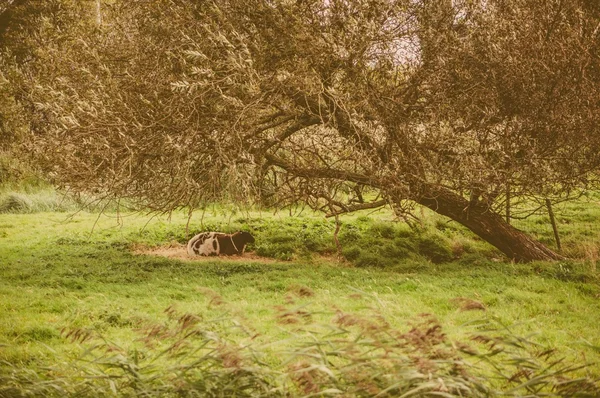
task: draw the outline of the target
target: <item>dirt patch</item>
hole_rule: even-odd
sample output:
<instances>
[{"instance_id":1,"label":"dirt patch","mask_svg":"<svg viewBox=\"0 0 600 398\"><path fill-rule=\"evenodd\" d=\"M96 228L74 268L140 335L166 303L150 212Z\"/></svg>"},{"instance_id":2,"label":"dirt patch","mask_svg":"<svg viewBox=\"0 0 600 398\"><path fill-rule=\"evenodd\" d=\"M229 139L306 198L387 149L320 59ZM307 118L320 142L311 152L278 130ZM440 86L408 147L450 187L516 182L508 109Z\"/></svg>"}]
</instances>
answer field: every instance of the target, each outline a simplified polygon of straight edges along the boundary
<instances>
[{"instance_id":1,"label":"dirt patch","mask_svg":"<svg viewBox=\"0 0 600 398\"><path fill-rule=\"evenodd\" d=\"M147 255L158 256L186 261L205 262L213 262L217 261L232 262L243 262L254 261L264 263L272 263L277 261L273 259L259 256L252 252L247 252L240 256L192 256L187 253L187 249L185 245L177 243L172 243L167 246L153 247L138 246L133 248L133 253L140 255Z\"/></svg>"}]
</instances>

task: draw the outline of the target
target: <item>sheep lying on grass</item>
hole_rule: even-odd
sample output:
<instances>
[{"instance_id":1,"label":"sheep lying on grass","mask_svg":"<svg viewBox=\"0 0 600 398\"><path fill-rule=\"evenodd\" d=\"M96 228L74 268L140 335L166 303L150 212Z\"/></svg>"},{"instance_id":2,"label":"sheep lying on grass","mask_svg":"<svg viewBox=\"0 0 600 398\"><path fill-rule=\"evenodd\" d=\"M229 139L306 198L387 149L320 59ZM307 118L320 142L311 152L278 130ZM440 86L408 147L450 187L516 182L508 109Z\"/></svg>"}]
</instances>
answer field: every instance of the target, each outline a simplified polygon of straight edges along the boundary
<instances>
[{"instance_id":1,"label":"sheep lying on grass","mask_svg":"<svg viewBox=\"0 0 600 398\"><path fill-rule=\"evenodd\" d=\"M254 236L247 232L239 231L232 234L228 234L217 232L203 232L195 236L188 242L187 251L189 255L211 256L216 255L243 255L246 244L255 242Z\"/></svg>"}]
</instances>

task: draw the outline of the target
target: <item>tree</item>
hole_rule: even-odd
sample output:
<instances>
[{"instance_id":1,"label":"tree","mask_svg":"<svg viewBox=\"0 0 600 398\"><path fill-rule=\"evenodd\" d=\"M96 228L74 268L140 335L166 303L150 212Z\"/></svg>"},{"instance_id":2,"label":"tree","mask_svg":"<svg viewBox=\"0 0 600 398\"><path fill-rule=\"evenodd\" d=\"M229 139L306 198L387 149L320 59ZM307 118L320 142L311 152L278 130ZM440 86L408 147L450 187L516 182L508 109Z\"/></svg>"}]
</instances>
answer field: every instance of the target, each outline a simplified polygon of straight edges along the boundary
<instances>
[{"instance_id":1,"label":"tree","mask_svg":"<svg viewBox=\"0 0 600 398\"><path fill-rule=\"evenodd\" d=\"M37 133L31 149L61 183L78 190L93 190L135 198L157 210L192 206L227 195L237 198L258 197L281 205L302 201L333 214L389 205L401 216L409 214L414 204L421 204L463 225L516 261L559 259L559 255L506 222L501 215L507 200L564 200L594 183L600 163L600 66L599 58L600 6L589 0L420 1L402 0L229 0L194 3L178 0L154 0L141 5L134 2L110 2L100 27L79 26L66 51L56 48L51 40L43 55L53 66L34 75L39 84L31 91L49 127Z\"/></svg>"},{"instance_id":2,"label":"tree","mask_svg":"<svg viewBox=\"0 0 600 398\"><path fill-rule=\"evenodd\" d=\"M86 18L87 3L71 0L0 0L0 150L19 140L25 140L26 130L40 131L45 128L47 121L40 112L36 112L37 99L32 95L40 77L52 78L56 75L48 73L57 54L46 53L51 47L46 45L52 43L53 50L76 39L73 35L65 34L69 31L73 33L77 32L77 26L82 24Z\"/></svg>"}]
</instances>

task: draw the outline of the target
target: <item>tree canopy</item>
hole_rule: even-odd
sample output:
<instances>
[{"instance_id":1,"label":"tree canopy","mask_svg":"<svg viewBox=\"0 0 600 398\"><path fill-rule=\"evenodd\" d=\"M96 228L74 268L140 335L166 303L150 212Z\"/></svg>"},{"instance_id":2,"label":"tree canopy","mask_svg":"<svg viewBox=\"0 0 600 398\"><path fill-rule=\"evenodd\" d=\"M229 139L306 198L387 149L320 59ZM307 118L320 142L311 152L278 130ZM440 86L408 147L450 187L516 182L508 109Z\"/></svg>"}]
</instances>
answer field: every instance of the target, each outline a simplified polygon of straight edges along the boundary
<instances>
[{"instance_id":1,"label":"tree canopy","mask_svg":"<svg viewBox=\"0 0 600 398\"><path fill-rule=\"evenodd\" d=\"M156 210L167 210L222 199L259 200L272 206L303 202L332 214L390 205L400 217L409 215L415 204L423 205L466 226L515 260L556 259L560 256L510 225L502 217L507 201L565 200L595 183L600 162L600 4L591 0L353 0L229 0L190 2L181 0L119 1L32 0L13 6L11 28L1 29L2 63L11 67L1 75L15 103L27 113L30 135L25 144L34 157L58 183L78 191L91 191L132 198Z\"/></svg>"}]
</instances>

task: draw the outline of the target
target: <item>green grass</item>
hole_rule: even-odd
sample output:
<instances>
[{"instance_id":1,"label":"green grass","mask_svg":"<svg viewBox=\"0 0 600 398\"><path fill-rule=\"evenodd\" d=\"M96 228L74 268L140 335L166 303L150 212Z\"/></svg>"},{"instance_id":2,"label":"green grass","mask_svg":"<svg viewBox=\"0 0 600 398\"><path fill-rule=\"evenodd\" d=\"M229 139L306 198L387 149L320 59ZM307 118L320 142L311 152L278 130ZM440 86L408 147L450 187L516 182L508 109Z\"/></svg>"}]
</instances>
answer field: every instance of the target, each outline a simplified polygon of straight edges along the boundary
<instances>
[{"instance_id":1,"label":"green grass","mask_svg":"<svg viewBox=\"0 0 600 398\"><path fill-rule=\"evenodd\" d=\"M465 341L474 330L470 323L486 320L512 326L512 331L546 347L552 347L571 364L590 363L576 374L600 376L600 288L595 259L554 263L513 264L501 261L498 252L454 226L428 214L424 231L413 231L403 225L391 223L389 213L379 212L344 218L340 238L344 259L337 261L333 238L334 222L317 216L289 217L279 214L235 211L222 207L208 208L203 218L195 214L186 236L187 217L176 212L168 219L129 215L77 213L0 214L0 352L1 368L22 382L24 370L44 375L42 381L51 376L41 370L53 364L52 377L68 379L74 375L73 364L82 351L104 340L124 351L131 362L138 351L153 355L138 339L153 325L175 328L185 313L199 318L204 329L219 334L236 348L241 343L259 347L268 369L287 369L280 352L296 352L313 337L318 329L332 324L340 313L371 319L384 319L397 333L406 333L422 312L434 315L451 341ZM184 242L190 234L202 229L235 230L240 228L252 231L258 240L251 249L275 262L218 260L190 262L132 253L132 247L165 245L172 241ZM478 302L487 309L460 310L468 302ZM95 358L106 358L107 353L99 348ZM95 337L80 344L88 334ZM167 308L180 317L170 317ZM567 233L580 236L576 230Z\"/></svg>"},{"instance_id":2,"label":"green grass","mask_svg":"<svg viewBox=\"0 0 600 398\"><path fill-rule=\"evenodd\" d=\"M588 192L577 201L561 203L553 207L564 254L570 257L583 258L592 261L599 260L598 244L600 240L600 192ZM556 250L556 244L553 232L546 209L542 208L539 213L525 220L519 220L513 221L513 225L530 233L550 247Z\"/></svg>"},{"instance_id":3,"label":"green grass","mask_svg":"<svg viewBox=\"0 0 600 398\"><path fill-rule=\"evenodd\" d=\"M50 187L30 187L32 192L23 191L19 189L15 190L6 190L0 193L0 214L29 214L45 212L75 213L81 210L85 210L89 212L116 212L118 208L117 202L102 198L98 198L87 195L73 195L59 192ZM121 202L121 210L124 208Z\"/></svg>"}]
</instances>

